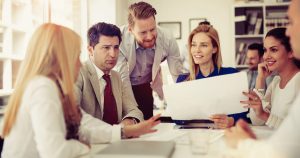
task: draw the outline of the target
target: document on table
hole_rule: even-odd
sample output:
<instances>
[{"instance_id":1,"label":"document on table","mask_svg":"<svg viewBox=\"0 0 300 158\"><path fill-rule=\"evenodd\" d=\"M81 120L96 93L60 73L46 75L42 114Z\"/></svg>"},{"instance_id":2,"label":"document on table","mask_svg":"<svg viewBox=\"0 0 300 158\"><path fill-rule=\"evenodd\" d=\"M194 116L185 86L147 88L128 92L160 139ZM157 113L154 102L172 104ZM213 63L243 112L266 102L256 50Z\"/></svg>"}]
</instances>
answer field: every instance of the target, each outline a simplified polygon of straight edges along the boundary
<instances>
[{"instance_id":1,"label":"document on table","mask_svg":"<svg viewBox=\"0 0 300 158\"><path fill-rule=\"evenodd\" d=\"M239 113L247 111L240 102L242 100L247 100L247 98L241 93L248 90L248 82L246 72L240 72L238 73L224 75L202 79L184 82L175 84L167 85L163 87L164 93L165 98L167 103L167 107L166 112L175 120L186 120L203 119L207 119L213 114L230 114Z\"/></svg>"}]
</instances>

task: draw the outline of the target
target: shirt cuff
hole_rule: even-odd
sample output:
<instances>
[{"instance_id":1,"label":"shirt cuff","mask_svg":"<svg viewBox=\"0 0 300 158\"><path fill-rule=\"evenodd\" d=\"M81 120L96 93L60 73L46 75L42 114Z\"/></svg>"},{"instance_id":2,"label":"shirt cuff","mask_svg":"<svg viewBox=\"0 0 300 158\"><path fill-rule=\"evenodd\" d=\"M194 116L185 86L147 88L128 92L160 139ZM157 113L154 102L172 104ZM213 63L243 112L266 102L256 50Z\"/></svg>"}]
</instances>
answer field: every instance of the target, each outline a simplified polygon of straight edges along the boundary
<instances>
[{"instance_id":1,"label":"shirt cuff","mask_svg":"<svg viewBox=\"0 0 300 158\"><path fill-rule=\"evenodd\" d=\"M114 142L122 140L121 139L121 125L113 125L112 128L112 133L111 142Z\"/></svg>"},{"instance_id":2,"label":"shirt cuff","mask_svg":"<svg viewBox=\"0 0 300 158\"><path fill-rule=\"evenodd\" d=\"M265 89L258 89L254 88L253 91L258 95L261 100L263 100L265 95L265 91L266 93Z\"/></svg>"},{"instance_id":3,"label":"shirt cuff","mask_svg":"<svg viewBox=\"0 0 300 158\"><path fill-rule=\"evenodd\" d=\"M266 125L272 128L273 128L277 129L281 124L283 120L283 119L275 115L271 114L270 114L268 119L266 123Z\"/></svg>"}]
</instances>

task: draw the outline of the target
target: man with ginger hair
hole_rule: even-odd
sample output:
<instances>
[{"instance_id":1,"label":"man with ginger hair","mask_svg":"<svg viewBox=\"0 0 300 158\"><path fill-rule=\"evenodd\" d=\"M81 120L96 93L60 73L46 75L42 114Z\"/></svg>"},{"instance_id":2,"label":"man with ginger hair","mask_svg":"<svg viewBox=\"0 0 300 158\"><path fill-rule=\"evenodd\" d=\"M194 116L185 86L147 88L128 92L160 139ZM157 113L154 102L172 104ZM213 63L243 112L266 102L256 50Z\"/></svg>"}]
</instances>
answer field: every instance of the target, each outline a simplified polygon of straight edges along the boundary
<instances>
[{"instance_id":1,"label":"man with ginger hair","mask_svg":"<svg viewBox=\"0 0 300 158\"><path fill-rule=\"evenodd\" d=\"M160 65L163 61L167 60L170 72L175 81L180 73L181 74L183 69L178 46L174 37L164 31L156 25L155 14L156 16L156 10L149 4L145 2L138 2L129 6L128 25L121 27L122 37L122 42L120 46L120 55L115 69L120 73L122 80L126 87L132 92L138 104L139 109L143 112L145 120L153 116L153 104L154 100L152 94L153 90L157 93L160 99L163 99L162 82L162 74Z\"/></svg>"}]
</instances>

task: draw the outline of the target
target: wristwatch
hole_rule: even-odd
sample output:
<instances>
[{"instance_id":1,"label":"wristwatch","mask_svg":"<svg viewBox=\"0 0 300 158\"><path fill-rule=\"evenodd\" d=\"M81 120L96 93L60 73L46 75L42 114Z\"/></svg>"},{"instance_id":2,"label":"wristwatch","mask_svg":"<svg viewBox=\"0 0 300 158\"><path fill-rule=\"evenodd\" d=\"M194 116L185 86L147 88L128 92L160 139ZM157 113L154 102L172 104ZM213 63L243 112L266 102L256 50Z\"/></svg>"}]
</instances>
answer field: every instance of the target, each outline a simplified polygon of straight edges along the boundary
<instances>
[{"instance_id":1,"label":"wristwatch","mask_svg":"<svg viewBox=\"0 0 300 158\"><path fill-rule=\"evenodd\" d=\"M120 125L121 127L121 139L126 139L125 132L124 131L124 127L125 125L121 123Z\"/></svg>"},{"instance_id":2,"label":"wristwatch","mask_svg":"<svg viewBox=\"0 0 300 158\"><path fill-rule=\"evenodd\" d=\"M129 119L133 120L134 124L140 123L139 122L139 120L133 117L127 117L127 119Z\"/></svg>"}]
</instances>

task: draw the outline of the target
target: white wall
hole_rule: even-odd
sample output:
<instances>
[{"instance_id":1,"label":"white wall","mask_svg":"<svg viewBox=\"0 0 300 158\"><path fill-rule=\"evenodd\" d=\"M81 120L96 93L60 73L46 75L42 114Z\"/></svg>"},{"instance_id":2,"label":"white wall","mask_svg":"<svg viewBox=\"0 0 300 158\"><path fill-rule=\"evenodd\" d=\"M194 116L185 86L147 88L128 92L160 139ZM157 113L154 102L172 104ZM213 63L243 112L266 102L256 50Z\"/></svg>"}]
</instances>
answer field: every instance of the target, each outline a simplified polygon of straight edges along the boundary
<instances>
[{"instance_id":1,"label":"white wall","mask_svg":"<svg viewBox=\"0 0 300 158\"><path fill-rule=\"evenodd\" d=\"M221 48L224 66L235 66L234 37L233 8L234 0L143 0L146 2L151 4L157 11L156 22L177 21L182 21L182 39L177 41L180 47L186 43L188 37L189 31L189 18L197 18L206 17L217 30L218 30L220 38L221 44ZM129 4L132 4L141 0L128 0L127 6L123 6L123 10L127 10ZM122 22L126 21L127 16L127 12L121 16L125 19Z\"/></svg>"},{"instance_id":2,"label":"white wall","mask_svg":"<svg viewBox=\"0 0 300 158\"><path fill-rule=\"evenodd\" d=\"M116 22L116 0L88 0L88 27L89 27L96 23L101 22L113 23L114 25Z\"/></svg>"},{"instance_id":3,"label":"white wall","mask_svg":"<svg viewBox=\"0 0 300 158\"><path fill-rule=\"evenodd\" d=\"M116 24L117 26L121 26L127 24L127 17L128 13L127 10L129 5L128 0L116 0Z\"/></svg>"},{"instance_id":4,"label":"white wall","mask_svg":"<svg viewBox=\"0 0 300 158\"><path fill-rule=\"evenodd\" d=\"M88 16L88 25L90 26L96 23L101 22L105 22L115 24L119 26L124 25L127 23L127 9L129 5L129 4L128 0L87 0L88 4L88 12L87 10Z\"/></svg>"}]
</instances>

